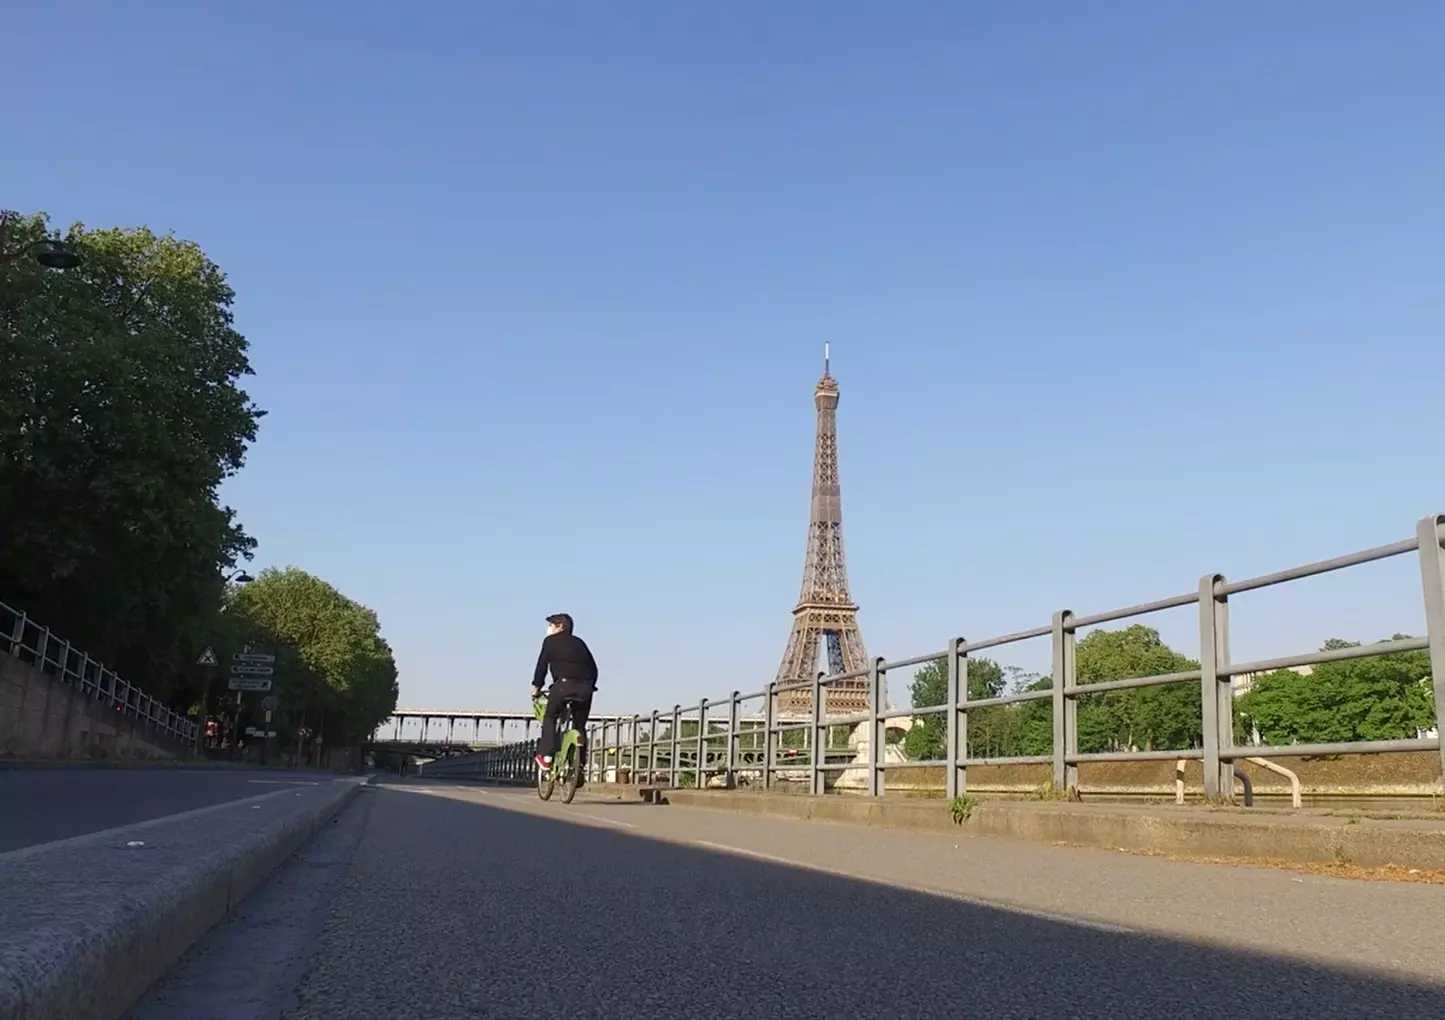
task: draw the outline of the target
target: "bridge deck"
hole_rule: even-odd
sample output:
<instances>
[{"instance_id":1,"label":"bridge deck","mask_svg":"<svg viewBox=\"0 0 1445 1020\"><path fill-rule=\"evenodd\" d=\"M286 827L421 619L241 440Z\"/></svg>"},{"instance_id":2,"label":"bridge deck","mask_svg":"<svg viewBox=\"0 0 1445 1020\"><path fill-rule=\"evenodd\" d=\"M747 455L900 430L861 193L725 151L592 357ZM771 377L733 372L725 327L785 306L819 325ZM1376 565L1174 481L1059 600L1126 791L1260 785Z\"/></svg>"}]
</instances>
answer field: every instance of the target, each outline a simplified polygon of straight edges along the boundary
<instances>
[{"instance_id":1,"label":"bridge deck","mask_svg":"<svg viewBox=\"0 0 1445 1020\"><path fill-rule=\"evenodd\" d=\"M477 719L487 721L511 721L535 719L535 712L529 707L521 710L469 709L397 709L391 714L390 719L419 718ZM611 722L623 719L632 719L631 715L598 713L589 717L594 721L606 721Z\"/></svg>"}]
</instances>

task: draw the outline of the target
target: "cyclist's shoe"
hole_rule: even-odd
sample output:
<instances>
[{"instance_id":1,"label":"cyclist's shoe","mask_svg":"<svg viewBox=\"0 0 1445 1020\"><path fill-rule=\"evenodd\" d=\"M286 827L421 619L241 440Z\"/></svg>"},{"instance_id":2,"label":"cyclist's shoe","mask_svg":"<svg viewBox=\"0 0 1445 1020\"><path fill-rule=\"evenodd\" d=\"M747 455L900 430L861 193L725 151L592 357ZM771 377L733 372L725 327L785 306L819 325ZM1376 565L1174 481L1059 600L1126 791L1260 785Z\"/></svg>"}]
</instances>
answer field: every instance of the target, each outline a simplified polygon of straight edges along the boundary
<instances>
[{"instance_id":1,"label":"cyclist's shoe","mask_svg":"<svg viewBox=\"0 0 1445 1020\"><path fill-rule=\"evenodd\" d=\"M552 766L552 760L549 756L545 756L541 754L538 754L533 757L538 766L544 770L550 769Z\"/></svg>"}]
</instances>

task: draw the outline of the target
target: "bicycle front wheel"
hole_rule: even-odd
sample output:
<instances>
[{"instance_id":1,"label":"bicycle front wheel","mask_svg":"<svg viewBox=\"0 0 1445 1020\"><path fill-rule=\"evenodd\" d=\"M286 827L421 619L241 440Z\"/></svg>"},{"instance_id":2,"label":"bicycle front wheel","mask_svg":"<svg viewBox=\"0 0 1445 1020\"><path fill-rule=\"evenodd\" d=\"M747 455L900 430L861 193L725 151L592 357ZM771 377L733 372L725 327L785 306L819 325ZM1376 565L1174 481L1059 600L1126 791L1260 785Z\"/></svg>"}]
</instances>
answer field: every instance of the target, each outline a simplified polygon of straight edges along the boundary
<instances>
[{"instance_id":1,"label":"bicycle front wheel","mask_svg":"<svg viewBox=\"0 0 1445 1020\"><path fill-rule=\"evenodd\" d=\"M537 765L537 791L540 799L545 802L552 797L556 785L557 771L556 767L545 769Z\"/></svg>"}]
</instances>

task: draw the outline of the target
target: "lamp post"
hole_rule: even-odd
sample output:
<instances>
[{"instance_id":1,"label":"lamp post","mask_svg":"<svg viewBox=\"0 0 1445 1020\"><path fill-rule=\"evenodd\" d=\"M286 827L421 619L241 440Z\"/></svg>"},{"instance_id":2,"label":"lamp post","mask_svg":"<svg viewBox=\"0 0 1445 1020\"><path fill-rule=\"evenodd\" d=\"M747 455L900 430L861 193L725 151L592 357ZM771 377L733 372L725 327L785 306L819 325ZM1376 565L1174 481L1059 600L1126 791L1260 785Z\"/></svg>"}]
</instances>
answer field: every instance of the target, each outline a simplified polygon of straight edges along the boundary
<instances>
[{"instance_id":1,"label":"lamp post","mask_svg":"<svg viewBox=\"0 0 1445 1020\"><path fill-rule=\"evenodd\" d=\"M43 267L55 270L67 270L77 267L81 261L78 255L62 242L47 238L38 239L13 250L7 249L5 243L9 225L10 215L7 211L0 214L0 265L5 265L30 255Z\"/></svg>"}]
</instances>

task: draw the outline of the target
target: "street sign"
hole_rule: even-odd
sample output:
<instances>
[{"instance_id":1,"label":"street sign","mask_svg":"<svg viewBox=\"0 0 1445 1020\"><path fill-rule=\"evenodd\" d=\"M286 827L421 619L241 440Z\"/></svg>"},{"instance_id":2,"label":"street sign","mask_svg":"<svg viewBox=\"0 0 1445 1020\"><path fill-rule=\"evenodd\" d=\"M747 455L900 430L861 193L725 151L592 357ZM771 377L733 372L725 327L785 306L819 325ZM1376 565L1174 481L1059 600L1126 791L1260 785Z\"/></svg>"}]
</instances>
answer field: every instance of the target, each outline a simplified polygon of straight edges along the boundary
<instances>
[{"instance_id":1,"label":"street sign","mask_svg":"<svg viewBox=\"0 0 1445 1020\"><path fill-rule=\"evenodd\" d=\"M275 694L267 696L262 702L262 708L268 713L275 711L278 707L279 701Z\"/></svg>"},{"instance_id":2,"label":"street sign","mask_svg":"<svg viewBox=\"0 0 1445 1020\"><path fill-rule=\"evenodd\" d=\"M207 646L197 661L197 665L206 666L216 666L218 661L213 648Z\"/></svg>"},{"instance_id":3,"label":"street sign","mask_svg":"<svg viewBox=\"0 0 1445 1020\"><path fill-rule=\"evenodd\" d=\"M271 664L275 662L275 655L264 651L254 651L252 644L245 644L240 651L233 653L232 657L235 662L240 663Z\"/></svg>"},{"instance_id":4,"label":"street sign","mask_svg":"<svg viewBox=\"0 0 1445 1020\"><path fill-rule=\"evenodd\" d=\"M270 676L274 674L274 667L267 665L248 664L235 664L230 667L230 673L234 676Z\"/></svg>"},{"instance_id":5,"label":"street sign","mask_svg":"<svg viewBox=\"0 0 1445 1020\"><path fill-rule=\"evenodd\" d=\"M273 681L269 676L240 676L232 675L227 682L230 690L240 692L266 692L271 690Z\"/></svg>"}]
</instances>

